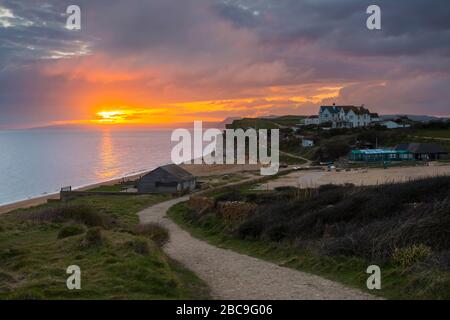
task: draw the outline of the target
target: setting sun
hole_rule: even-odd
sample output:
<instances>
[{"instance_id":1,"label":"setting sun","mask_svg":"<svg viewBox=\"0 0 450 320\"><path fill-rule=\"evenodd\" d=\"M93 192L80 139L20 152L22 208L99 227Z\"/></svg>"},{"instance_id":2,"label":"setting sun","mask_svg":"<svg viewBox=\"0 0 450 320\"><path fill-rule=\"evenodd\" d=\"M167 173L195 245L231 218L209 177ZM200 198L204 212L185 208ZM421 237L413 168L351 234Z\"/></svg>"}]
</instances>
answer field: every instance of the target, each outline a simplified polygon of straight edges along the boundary
<instances>
[{"instance_id":1,"label":"setting sun","mask_svg":"<svg viewBox=\"0 0 450 320\"><path fill-rule=\"evenodd\" d=\"M124 111L101 111L103 112L98 112L96 115L100 118L96 120L96 122L101 123L110 123L108 124L115 123L120 123L125 121L126 117L126 112Z\"/></svg>"}]
</instances>

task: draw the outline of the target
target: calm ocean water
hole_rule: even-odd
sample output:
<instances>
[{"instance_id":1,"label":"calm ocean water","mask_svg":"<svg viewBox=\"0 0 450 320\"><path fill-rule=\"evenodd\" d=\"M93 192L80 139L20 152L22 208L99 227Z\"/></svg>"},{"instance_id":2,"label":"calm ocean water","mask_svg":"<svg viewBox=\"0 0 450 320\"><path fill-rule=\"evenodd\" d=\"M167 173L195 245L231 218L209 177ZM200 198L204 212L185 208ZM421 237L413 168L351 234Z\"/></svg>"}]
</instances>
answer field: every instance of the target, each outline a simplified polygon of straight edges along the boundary
<instances>
[{"instance_id":1,"label":"calm ocean water","mask_svg":"<svg viewBox=\"0 0 450 320\"><path fill-rule=\"evenodd\" d=\"M71 186L75 187L104 181L152 169L160 165L170 162L171 143L170 138L171 131L91 131L51 129L47 130L0 131L0 205L56 192L63 186Z\"/></svg>"}]
</instances>

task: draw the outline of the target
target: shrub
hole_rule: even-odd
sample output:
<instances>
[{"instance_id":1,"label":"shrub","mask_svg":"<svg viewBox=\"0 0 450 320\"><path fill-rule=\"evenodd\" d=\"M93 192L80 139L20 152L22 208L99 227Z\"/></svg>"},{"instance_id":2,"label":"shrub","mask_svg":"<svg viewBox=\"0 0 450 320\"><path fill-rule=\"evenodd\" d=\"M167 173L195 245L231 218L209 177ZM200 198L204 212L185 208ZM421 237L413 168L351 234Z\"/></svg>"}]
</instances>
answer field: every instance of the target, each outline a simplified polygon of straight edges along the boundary
<instances>
[{"instance_id":1,"label":"shrub","mask_svg":"<svg viewBox=\"0 0 450 320\"><path fill-rule=\"evenodd\" d=\"M238 237L239 237L243 239L255 239L259 238L262 234L265 228L265 223L264 218L258 215L254 215L256 216L251 217L245 221L238 227L237 232Z\"/></svg>"},{"instance_id":2,"label":"shrub","mask_svg":"<svg viewBox=\"0 0 450 320\"><path fill-rule=\"evenodd\" d=\"M428 257L428 258L424 260L423 264L426 269L434 268L445 271L450 272L450 250L446 250L432 255Z\"/></svg>"},{"instance_id":3,"label":"shrub","mask_svg":"<svg viewBox=\"0 0 450 320\"><path fill-rule=\"evenodd\" d=\"M429 247L422 244L417 245L412 245L408 247L399 249L400 248L396 248L392 256L393 261L400 266L405 269L412 266L416 263L422 261L428 257L432 252Z\"/></svg>"},{"instance_id":4,"label":"shrub","mask_svg":"<svg viewBox=\"0 0 450 320\"><path fill-rule=\"evenodd\" d=\"M395 248L404 248L420 243L428 247L435 252L447 251L450 246L450 203L448 191L450 187L450 177L436 177L402 183L366 187L344 186L324 186L319 188L317 193L305 198L287 200L270 194L272 201L261 203L257 198L254 203L258 204L255 214L244 219L237 229L237 237L277 241L314 242L323 254L356 256L383 262L391 259Z\"/></svg>"},{"instance_id":5,"label":"shrub","mask_svg":"<svg viewBox=\"0 0 450 320\"><path fill-rule=\"evenodd\" d=\"M257 206L255 204L243 202L230 202L219 202L217 205L217 214L228 222L238 221L242 221L247 217L254 214Z\"/></svg>"},{"instance_id":6,"label":"shrub","mask_svg":"<svg viewBox=\"0 0 450 320\"><path fill-rule=\"evenodd\" d=\"M54 222L59 223L68 221L72 221L84 224L90 227L99 226L103 226L104 222L102 216L96 212L94 208L84 205L62 205L60 206L46 208L36 211L22 214L21 217L22 219L27 220L38 222Z\"/></svg>"},{"instance_id":7,"label":"shrub","mask_svg":"<svg viewBox=\"0 0 450 320\"><path fill-rule=\"evenodd\" d=\"M287 226L282 224L278 224L280 225L274 225L268 228L265 233L264 237L271 241L279 242L280 241L286 238L287 230Z\"/></svg>"},{"instance_id":8,"label":"shrub","mask_svg":"<svg viewBox=\"0 0 450 320\"><path fill-rule=\"evenodd\" d=\"M58 234L57 239L61 239L77 235L84 233L84 227L80 225L68 225L70 226L65 226L62 228L60 230Z\"/></svg>"},{"instance_id":9,"label":"shrub","mask_svg":"<svg viewBox=\"0 0 450 320\"><path fill-rule=\"evenodd\" d=\"M275 187L275 189L274 190L279 192L288 191L293 192L298 191L298 188L297 187L289 186L278 186L280 187Z\"/></svg>"},{"instance_id":10,"label":"shrub","mask_svg":"<svg viewBox=\"0 0 450 320\"><path fill-rule=\"evenodd\" d=\"M350 152L350 148L348 142L344 141L338 141L340 140L334 141L335 140L328 142L321 146L316 152L312 158L317 159L321 161L334 161L339 158L343 156L345 156Z\"/></svg>"},{"instance_id":11,"label":"shrub","mask_svg":"<svg viewBox=\"0 0 450 320\"><path fill-rule=\"evenodd\" d=\"M215 198L215 204L219 203L217 202L236 201L242 201L244 198L242 194L238 191L237 190L234 190L227 192L224 194L220 195Z\"/></svg>"},{"instance_id":12,"label":"shrub","mask_svg":"<svg viewBox=\"0 0 450 320\"><path fill-rule=\"evenodd\" d=\"M195 196L191 196L188 202L188 206L194 210L200 215L210 211L214 208L214 202L212 199L205 197Z\"/></svg>"},{"instance_id":13,"label":"shrub","mask_svg":"<svg viewBox=\"0 0 450 320\"><path fill-rule=\"evenodd\" d=\"M148 237L153 241L160 247L163 247L169 240L169 235L168 231L164 227L157 223L149 223L145 224L142 224L138 225L135 229L135 233L141 235L147 236Z\"/></svg>"},{"instance_id":14,"label":"shrub","mask_svg":"<svg viewBox=\"0 0 450 320\"><path fill-rule=\"evenodd\" d=\"M144 238L136 238L126 243L126 246L130 248L136 253L142 255L148 255L150 251L149 244L148 246L148 241Z\"/></svg>"},{"instance_id":15,"label":"shrub","mask_svg":"<svg viewBox=\"0 0 450 320\"><path fill-rule=\"evenodd\" d=\"M102 228L96 227L92 228L90 228L86 233L84 241L84 245L87 246L95 246L100 245L103 243L103 239L101 229Z\"/></svg>"}]
</instances>

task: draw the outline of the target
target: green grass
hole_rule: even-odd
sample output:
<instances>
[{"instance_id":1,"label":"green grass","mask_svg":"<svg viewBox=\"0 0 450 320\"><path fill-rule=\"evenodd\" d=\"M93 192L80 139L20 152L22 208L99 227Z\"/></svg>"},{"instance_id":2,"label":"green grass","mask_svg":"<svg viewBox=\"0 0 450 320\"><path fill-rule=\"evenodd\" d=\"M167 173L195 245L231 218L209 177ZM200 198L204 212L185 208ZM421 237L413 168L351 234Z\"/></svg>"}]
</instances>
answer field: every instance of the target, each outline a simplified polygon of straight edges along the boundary
<instances>
[{"instance_id":1,"label":"green grass","mask_svg":"<svg viewBox=\"0 0 450 320\"><path fill-rule=\"evenodd\" d=\"M421 130L417 130L413 131L413 135L425 137L439 138L450 139L450 129L419 129Z\"/></svg>"},{"instance_id":2,"label":"green grass","mask_svg":"<svg viewBox=\"0 0 450 320\"><path fill-rule=\"evenodd\" d=\"M279 243L259 240L239 239L225 231L229 226L222 220L213 215L201 220L201 223L190 220L189 209L184 202L171 208L168 214L170 218L194 236L222 248L231 249L237 252L273 262L279 265L315 274L334 281L340 282L350 287L358 288L363 291L390 299L448 299L448 284L450 280L447 276L442 278L442 274L409 275L392 264L387 264L380 266L382 271L382 289L369 291L366 286L366 282L368 275L364 272L370 263L361 258L340 256L336 257L324 256L316 254L311 251L296 248L292 243ZM442 296L442 292L446 291L447 295Z\"/></svg>"},{"instance_id":3,"label":"green grass","mask_svg":"<svg viewBox=\"0 0 450 320\"><path fill-rule=\"evenodd\" d=\"M284 163L290 165L300 165L306 163L306 161L286 154L280 154L279 158L279 162L282 163Z\"/></svg>"},{"instance_id":4,"label":"green grass","mask_svg":"<svg viewBox=\"0 0 450 320\"><path fill-rule=\"evenodd\" d=\"M116 184L112 185L102 185L88 190L88 191L95 192L120 192L127 188L132 186L133 185L119 184Z\"/></svg>"},{"instance_id":5,"label":"green grass","mask_svg":"<svg viewBox=\"0 0 450 320\"><path fill-rule=\"evenodd\" d=\"M261 119L243 118L245 119L237 120L233 121L233 123L229 125L227 125L227 128L236 129L256 128L261 129L277 129L280 127L276 123L270 120L266 119Z\"/></svg>"},{"instance_id":6,"label":"green grass","mask_svg":"<svg viewBox=\"0 0 450 320\"><path fill-rule=\"evenodd\" d=\"M98 196L81 198L73 201L70 205L86 205L93 208L103 216L107 222L101 231L102 237L101 245L86 245L86 234L80 234L57 240L59 231L70 223L40 222L24 219L20 217L29 212L60 205L54 203L27 210L20 210L0 216L0 299L197 299L210 298L207 286L191 272L167 257L153 241L142 236L135 235L132 231L138 223L137 212L155 203L166 200L168 196L149 196L121 197ZM78 265L81 269L81 290L68 290L66 286L66 268L71 265ZM136 243L147 244L148 248L144 253L133 249Z\"/></svg>"},{"instance_id":7,"label":"green grass","mask_svg":"<svg viewBox=\"0 0 450 320\"><path fill-rule=\"evenodd\" d=\"M238 120L234 120L232 124L228 126L233 129L244 128L249 128L268 129L277 129L281 126L288 127L292 127L297 125L301 123L305 116L290 115L285 115L287 116L282 116L274 118L269 119L261 118L246 118Z\"/></svg>"}]
</instances>

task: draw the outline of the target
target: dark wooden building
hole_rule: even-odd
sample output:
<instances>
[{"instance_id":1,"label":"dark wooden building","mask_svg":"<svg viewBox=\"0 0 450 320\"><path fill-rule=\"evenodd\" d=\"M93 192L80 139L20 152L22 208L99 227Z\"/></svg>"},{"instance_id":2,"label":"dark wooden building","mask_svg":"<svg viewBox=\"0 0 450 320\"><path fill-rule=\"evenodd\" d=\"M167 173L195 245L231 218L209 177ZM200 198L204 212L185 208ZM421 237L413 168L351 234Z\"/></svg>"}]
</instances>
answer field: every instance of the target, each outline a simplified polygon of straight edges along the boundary
<instances>
[{"instance_id":1,"label":"dark wooden building","mask_svg":"<svg viewBox=\"0 0 450 320\"><path fill-rule=\"evenodd\" d=\"M399 150L411 152L416 160L437 160L445 158L448 156L448 152L439 145L434 143L410 143L408 144L400 144L395 147L395 150Z\"/></svg>"},{"instance_id":2,"label":"dark wooden building","mask_svg":"<svg viewBox=\"0 0 450 320\"><path fill-rule=\"evenodd\" d=\"M145 193L176 193L192 191L196 188L196 178L191 174L179 166L174 164L171 164L159 167L144 176L138 181L137 186L138 192Z\"/></svg>"}]
</instances>

